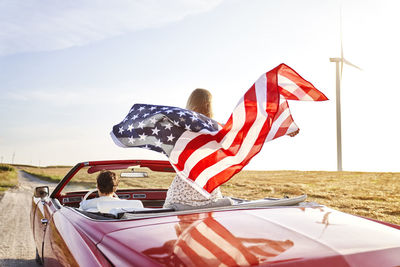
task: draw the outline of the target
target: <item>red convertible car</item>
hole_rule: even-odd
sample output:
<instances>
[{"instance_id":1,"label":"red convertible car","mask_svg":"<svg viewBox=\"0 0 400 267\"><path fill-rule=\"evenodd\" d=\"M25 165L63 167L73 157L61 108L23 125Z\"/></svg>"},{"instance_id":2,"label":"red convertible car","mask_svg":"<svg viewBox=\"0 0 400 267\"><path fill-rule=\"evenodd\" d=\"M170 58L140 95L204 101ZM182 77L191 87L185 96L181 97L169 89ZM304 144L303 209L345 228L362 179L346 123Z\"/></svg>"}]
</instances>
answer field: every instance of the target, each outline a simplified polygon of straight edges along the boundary
<instances>
[{"instance_id":1,"label":"red convertible car","mask_svg":"<svg viewBox=\"0 0 400 267\"><path fill-rule=\"evenodd\" d=\"M400 266L400 226L346 214L312 202L305 202L305 197L249 201L233 198L234 205L209 208L183 210L162 208L166 195L166 189L158 188L154 185L164 179L173 179L174 172L168 161L136 160L81 162L72 169L50 194L48 186L36 187L34 194L31 213L31 224L37 251L37 261L47 266L251 266ZM111 204L100 205L97 210L85 211L78 207L83 198L96 198L96 177L101 170L113 170L121 179L116 193L119 199Z\"/></svg>"}]
</instances>

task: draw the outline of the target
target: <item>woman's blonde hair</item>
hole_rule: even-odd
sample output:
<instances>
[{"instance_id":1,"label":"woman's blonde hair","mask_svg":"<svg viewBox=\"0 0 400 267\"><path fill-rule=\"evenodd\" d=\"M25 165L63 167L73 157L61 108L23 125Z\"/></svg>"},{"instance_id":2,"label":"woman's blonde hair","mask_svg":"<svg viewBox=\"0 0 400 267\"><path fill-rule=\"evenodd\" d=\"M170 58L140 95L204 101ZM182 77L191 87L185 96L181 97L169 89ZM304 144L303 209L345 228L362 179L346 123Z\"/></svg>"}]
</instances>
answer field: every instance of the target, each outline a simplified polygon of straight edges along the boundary
<instances>
[{"instance_id":1,"label":"woman's blonde hair","mask_svg":"<svg viewBox=\"0 0 400 267\"><path fill-rule=\"evenodd\" d=\"M204 89L198 88L193 91L189 97L187 102L186 109L188 109L202 114L210 118L214 117L213 116L212 105L212 96L211 94L208 90Z\"/></svg>"}]
</instances>

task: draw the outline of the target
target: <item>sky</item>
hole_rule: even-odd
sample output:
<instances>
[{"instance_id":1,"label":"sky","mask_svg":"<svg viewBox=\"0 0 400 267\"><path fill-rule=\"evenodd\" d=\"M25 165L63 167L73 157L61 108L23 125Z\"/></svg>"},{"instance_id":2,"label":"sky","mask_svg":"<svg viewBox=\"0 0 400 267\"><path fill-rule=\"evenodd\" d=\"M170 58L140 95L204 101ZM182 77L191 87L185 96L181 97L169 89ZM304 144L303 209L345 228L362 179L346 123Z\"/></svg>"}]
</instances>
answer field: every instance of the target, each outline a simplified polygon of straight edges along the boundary
<instances>
[{"instance_id":1,"label":"sky","mask_svg":"<svg viewBox=\"0 0 400 267\"><path fill-rule=\"evenodd\" d=\"M133 104L142 103L185 107L187 98L194 88L207 88L213 95L215 119L222 123L226 122L238 101L258 77L281 63L286 63L312 83L331 100L323 102L288 101L295 122L300 128L300 134L293 138L285 137L266 143L260 153L252 159L246 169L267 170L336 170L336 105L335 64L328 59L340 56L340 21L342 21L342 40L344 57L363 70L344 65L341 92L343 170L351 171L399 172L399 142L400 87L397 82L400 40L398 32L400 2L385 0L303 0L247 0L151 0L147 1L131 0L98 1L28 0L23 1L1 0L0 5L0 163L18 163L44 166L53 165L71 165L83 161L142 157L164 159L162 155L140 149L122 148L115 145L109 135L112 127L123 119Z\"/></svg>"}]
</instances>

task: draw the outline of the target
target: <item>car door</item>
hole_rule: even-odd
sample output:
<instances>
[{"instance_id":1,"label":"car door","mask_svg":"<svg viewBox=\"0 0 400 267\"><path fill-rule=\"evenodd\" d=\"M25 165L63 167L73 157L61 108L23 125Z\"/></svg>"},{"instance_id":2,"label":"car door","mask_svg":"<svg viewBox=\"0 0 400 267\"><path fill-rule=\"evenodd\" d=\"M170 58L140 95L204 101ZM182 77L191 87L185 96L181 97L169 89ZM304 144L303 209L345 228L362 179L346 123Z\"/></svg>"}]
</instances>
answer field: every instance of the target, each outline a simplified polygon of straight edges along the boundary
<instances>
[{"instance_id":1,"label":"car door","mask_svg":"<svg viewBox=\"0 0 400 267\"><path fill-rule=\"evenodd\" d=\"M50 222L54 212L56 212L57 209L50 199L49 197L43 198L39 198L33 197L33 201L36 205L33 218L33 231L35 243L39 256L43 259L43 245L45 234Z\"/></svg>"}]
</instances>

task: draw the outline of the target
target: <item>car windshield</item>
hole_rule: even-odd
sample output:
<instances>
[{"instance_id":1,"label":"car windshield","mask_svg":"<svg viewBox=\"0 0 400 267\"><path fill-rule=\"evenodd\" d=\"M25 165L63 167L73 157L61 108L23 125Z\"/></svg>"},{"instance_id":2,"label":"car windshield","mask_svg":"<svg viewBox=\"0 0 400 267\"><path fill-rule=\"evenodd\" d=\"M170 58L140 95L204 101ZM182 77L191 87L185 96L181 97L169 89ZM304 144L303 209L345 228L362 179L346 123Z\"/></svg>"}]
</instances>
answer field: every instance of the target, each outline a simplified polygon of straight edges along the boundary
<instances>
[{"instance_id":1,"label":"car windshield","mask_svg":"<svg viewBox=\"0 0 400 267\"><path fill-rule=\"evenodd\" d=\"M135 166L87 166L80 169L66 185L61 192L61 196L70 192L83 191L88 191L97 187L97 177L102 170L109 170L115 173L119 179L118 190L123 189L134 189L139 188L150 189L148 188L157 189L167 189L175 176L175 172L165 172L153 171L145 167L144 168Z\"/></svg>"}]
</instances>

